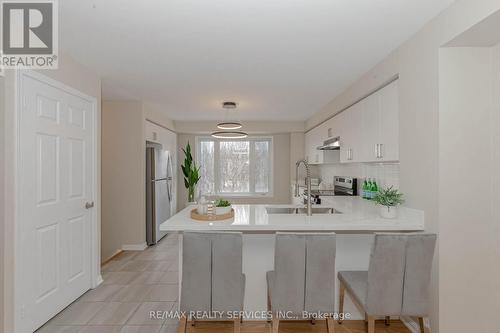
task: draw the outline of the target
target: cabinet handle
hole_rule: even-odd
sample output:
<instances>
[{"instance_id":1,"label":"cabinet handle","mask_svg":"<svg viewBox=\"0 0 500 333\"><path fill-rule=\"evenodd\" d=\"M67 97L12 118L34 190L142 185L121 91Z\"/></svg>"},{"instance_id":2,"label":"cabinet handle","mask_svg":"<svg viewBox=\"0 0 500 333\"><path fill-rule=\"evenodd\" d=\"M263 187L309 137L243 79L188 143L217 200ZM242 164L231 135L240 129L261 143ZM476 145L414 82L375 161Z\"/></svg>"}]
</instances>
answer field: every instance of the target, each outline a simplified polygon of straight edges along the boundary
<instances>
[{"instance_id":1,"label":"cabinet handle","mask_svg":"<svg viewBox=\"0 0 500 333\"><path fill-rule=\"evenodd\" d=\"M379 144L379 158L383 158L383 144Z\"/></svg>"},{"instance_id":2,"label":"cabinet handle","mask_svg":"<svg viewBox=\"0 0 500 333\"><path fill-rule=\"evenodd\" d=\"M379 145L377 144L375 144L375 154L376 158L379 158Z\"/></svg>"}]
</instances>

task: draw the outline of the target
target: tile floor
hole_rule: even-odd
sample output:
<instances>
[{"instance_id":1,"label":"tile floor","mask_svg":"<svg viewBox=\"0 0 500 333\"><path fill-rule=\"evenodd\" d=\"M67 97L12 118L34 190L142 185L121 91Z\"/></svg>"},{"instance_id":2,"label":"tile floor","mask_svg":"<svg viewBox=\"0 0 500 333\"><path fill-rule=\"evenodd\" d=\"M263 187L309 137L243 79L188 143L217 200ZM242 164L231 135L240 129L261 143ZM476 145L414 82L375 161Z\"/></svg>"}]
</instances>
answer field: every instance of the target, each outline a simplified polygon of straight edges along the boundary
<instances>
[{"instance_id":1,"label":"tile floor","mask_svg":"<svg viewBox=\"0 0 500 333\"><path fill-rule=\"evenodd\" d=\"M178 297L178 242L176 233L166 237L156 245L141 252L123 252L101 268L104 282L97 288L86 293L39 329L36 333L174 333L177 329L177 320L171 319L150 319L149 311L168 311L177 307Z\"/></svg>"}]
</instances>

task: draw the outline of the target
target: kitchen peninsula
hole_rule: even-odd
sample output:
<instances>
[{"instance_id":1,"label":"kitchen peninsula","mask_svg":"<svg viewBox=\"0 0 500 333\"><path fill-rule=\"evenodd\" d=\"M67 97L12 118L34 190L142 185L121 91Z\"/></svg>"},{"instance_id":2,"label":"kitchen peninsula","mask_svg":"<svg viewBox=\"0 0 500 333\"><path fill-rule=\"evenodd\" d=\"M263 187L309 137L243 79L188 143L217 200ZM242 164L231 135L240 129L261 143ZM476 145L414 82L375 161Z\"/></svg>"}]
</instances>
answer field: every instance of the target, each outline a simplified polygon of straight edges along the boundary
<instances>
[{"instance_id":1,"label":"kitchen peninsula","mask_svg":"<svg viewBox=\"0 0 500 333\"><path fill-rule=\"evenodd\" d=\"M373 203L357 197L343 197L339 196L329 198L320 205L313 205L313 216L306 216L304 206L296 205L234 205L235 215L233 219L223 221L203 222L191 219L190 212L195 206L187 207L159 226L162 231L180 233L179 251L180 259L182 258L182 231L237 231L243 233L243 271L246 276L246 285L244 303L244 311L263 311L267 310L266 285L266 272L273 269L274 261L274 232L337 232L337 245L336 270L367 270L373 232L415 232L424 230L424 213L418 210L400 207L398 219L381 219L378 214L378 208ZM354 318L363 318L353 305L347 301L345 311L350 311ZM182 265L181 259L178 265ZM181 275L183 270L179 269Z\"/></svg>"}]
</instances>

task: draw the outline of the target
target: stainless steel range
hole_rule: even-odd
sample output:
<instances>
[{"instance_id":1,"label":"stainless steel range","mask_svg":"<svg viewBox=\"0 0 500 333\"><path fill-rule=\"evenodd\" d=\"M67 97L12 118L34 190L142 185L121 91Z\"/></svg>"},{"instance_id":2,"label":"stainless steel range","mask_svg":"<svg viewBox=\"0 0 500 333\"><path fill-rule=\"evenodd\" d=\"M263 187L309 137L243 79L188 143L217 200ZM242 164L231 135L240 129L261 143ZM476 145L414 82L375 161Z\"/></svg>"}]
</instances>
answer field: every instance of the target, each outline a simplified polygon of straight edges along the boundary
<instances>
[{"instance_id":1,"label":"stainless steel range","mask_svg":"<svg viewBox=\"0 0 500 333\"><path fill-rule=\"evenodd\" d=\"M357 190L357 179L352 177L348 177L336 176L334 178L334 194L337 196L356 196L358 191Z\"/></svg>"}]
</instances>

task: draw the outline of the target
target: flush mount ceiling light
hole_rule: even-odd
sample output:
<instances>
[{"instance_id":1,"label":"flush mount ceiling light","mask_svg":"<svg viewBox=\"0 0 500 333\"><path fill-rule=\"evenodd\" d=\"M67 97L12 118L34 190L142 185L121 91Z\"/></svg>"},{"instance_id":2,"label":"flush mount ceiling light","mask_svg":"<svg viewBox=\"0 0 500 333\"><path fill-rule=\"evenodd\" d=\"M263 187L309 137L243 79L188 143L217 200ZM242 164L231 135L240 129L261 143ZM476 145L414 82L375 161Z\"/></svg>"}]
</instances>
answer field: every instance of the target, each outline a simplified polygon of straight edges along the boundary
<instances>
[{"instance_id":1,"label":"flush mount ceiling light","mask_svg":"<svg viewBox=\"0 0 500 333\"><path fill-rule=\"evenodd\" d=\"M233 131L242 128L242 124L237 121L227 121L229 110L237 109L237 102L226 101L222 103L222 107L226 110L225 120L217 124L217 128L224 130L225 131L218 131L211 134L212 137L226 139L239 139L247 137L247 133L239 131Z\"/></svg>"}]
</instances>

